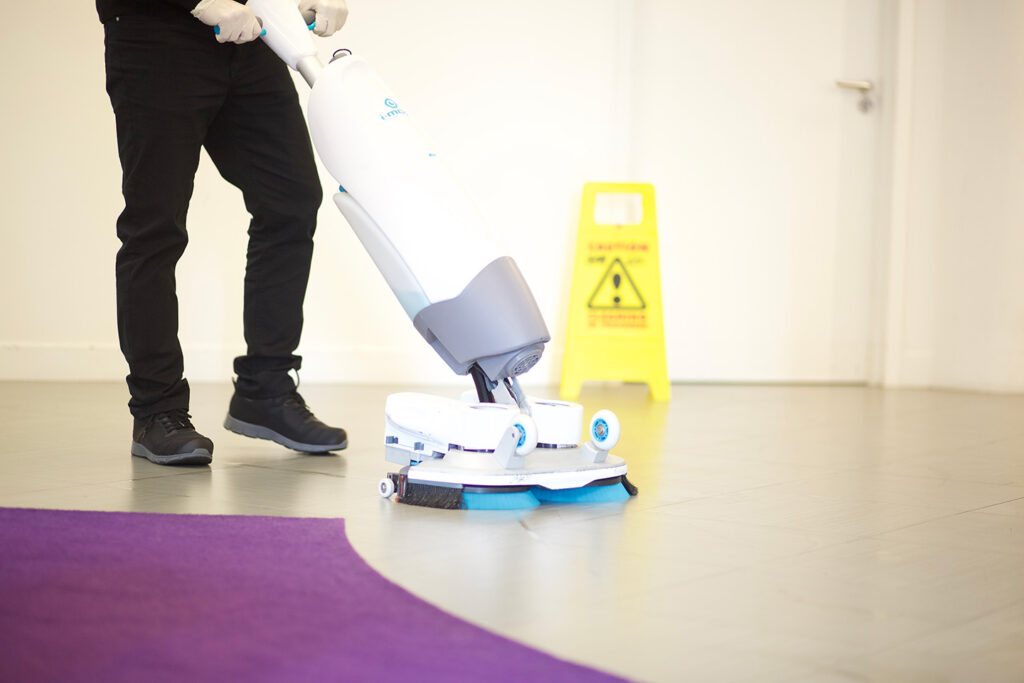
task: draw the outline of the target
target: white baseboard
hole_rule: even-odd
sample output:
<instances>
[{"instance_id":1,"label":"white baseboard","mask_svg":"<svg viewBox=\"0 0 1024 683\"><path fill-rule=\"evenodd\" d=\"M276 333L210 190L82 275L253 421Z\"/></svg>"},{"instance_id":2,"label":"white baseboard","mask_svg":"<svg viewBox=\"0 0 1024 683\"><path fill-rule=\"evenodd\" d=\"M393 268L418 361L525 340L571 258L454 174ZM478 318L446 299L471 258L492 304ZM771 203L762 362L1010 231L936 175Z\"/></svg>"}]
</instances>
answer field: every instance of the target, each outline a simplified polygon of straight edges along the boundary
<instances>
[{"instance_id":1,"label":"white baseboard","mask_svg":"<svg viewBox=\"0 0 1024 683\"><path fill-rule=\"evenodd\" d=\"M412 386L425 385L465 385L468 379L455 375L426 345L409 349L365 347L299 348L303 358L302 383L391 384ZM116 345L0 343L0 381L123 381L129 369ZM232 360L244 349L209 345L187 345L183 348L185 359L185 374L191 382L229 382L232 376ZM562 353L548 348L540 363L524 379L525 386L547 386L558 383Z\"/></svg>"},{"instance_id":2,"label":"white baseboard","mask_svg":"<svg viewBox=\"0 0 1024 683\"><path fill-rule=\"evenodd\" d=\"M127 372L127 366L118 348L112 345L61 344L35 343L28 344L2 343L0 347L0 380L37 381L100 381L123 380Z\"/></svg>"},{"instance_id":3,"label":"white baseboard","mask_svg":"<svg viewBox=\"0 0 1024 683\"><path fill-rule=\"evenodd\" d=\"M469 386L467 378L454 375L426 345L414 345L406 350L396 347L342 347L299 349L304 358L300 381L311 384L390 384L412 388L428 385ZM129 369L116 345L0 343L0 381L69 381L74 382L123 381ZM964 378L957 382L937 384L927 370L927 355L908 355L903 364L904 373L900 379L882 385L887 388L947 389L1003 393L1018 393L1024 390L1020 382L1008 377L1005 381ZM232 360L243 350L224 346L194 345L185 347L186 375L191 382L229 382L232 376ZM538 365L521 379L525 387L551 387L559 384L563 350L549 347ZM783 378L687 377L675 381L714 384L760 383L787 384L787 379ZM834 379L820 384L844 384Z\"/></svg>"}]
</instances>

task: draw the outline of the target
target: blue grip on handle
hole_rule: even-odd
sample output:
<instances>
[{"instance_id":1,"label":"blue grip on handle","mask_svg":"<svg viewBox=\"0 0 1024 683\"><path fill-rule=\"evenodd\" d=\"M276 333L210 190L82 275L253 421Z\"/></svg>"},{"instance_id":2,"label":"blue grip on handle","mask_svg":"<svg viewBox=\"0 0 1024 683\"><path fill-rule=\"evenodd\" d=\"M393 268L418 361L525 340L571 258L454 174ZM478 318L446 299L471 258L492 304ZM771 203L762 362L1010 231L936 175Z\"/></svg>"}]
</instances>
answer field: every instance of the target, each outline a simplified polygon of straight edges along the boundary
<instances>
[{"instance_id":1,"label":"blue grip on handle","mask_svg":"<svg viewBox=\"0 0 1024 683\"><path fill-rule=\"evenodd\" d=\"M215 25L214 27L214 31L215 35L219 35L221 31L219 25ZM267 32L264 28L259 35L259 37L265 36Z\"/></svg>"}]
</instances>

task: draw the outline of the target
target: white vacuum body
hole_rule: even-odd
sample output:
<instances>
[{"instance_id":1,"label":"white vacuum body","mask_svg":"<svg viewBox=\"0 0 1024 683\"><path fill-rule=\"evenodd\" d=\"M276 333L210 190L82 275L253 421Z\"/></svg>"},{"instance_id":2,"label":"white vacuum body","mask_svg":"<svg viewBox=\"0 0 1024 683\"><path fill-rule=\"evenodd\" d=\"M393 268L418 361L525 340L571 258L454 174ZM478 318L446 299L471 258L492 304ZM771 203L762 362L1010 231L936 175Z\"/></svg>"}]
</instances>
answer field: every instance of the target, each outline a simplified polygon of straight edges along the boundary
<instances>
[{"instance_id":1,"label":"white vacuum body","mask_svg":"<svg viewBox=\"0 0 1024 683\"><path fill-rule=\"evenodd\" d=\"M340 185L334 200L422 336L456 373L472 375L476 392L462 401L406 392L389 396L385 409L385 459L403 467L380 482L380 491L386 498L397 492L401 502L439 507L497 508L495 492L513 495L516 508L550 501L565 502L621 500L637 493L625 478L626 462L609 452L619 439L619 420L608 410L597 411L584 435L582 406L573 403L527 399L516 379L536 364L550 336L532 294L514 261L503 254L493 233L399 101L364 60L343 49L324 67L294 0L249 0L248 5L264 25L266 43L311 85L308 112L311 139L321 160Z\"/></svg>"},{"instance_id":2,"label":"white vacuum body","mask_svg":"<svg viewBox=\"0 0 1024 683\"><path fill-rule=\"evenodd\" d=\"M307 110L311 136L325 166L345 190L382 229L416 278L429 303L455 298L484 267L503 255L485 222L405 110L363 58L347 55L328 64L312 89ZM458 254L439 268L438 251Z\"/></svg>"}]
</instances>

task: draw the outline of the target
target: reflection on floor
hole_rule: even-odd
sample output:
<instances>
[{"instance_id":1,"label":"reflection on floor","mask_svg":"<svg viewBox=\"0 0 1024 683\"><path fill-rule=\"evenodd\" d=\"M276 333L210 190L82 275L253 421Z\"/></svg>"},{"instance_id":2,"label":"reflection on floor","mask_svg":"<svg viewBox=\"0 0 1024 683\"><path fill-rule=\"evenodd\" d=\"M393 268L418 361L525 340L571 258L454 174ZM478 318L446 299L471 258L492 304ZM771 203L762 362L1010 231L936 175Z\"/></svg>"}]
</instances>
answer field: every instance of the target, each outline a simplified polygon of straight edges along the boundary
<instances>
[{"instance_id":1,"label":"reflection on floor","mask_svg":"<svg viewBox=\"0 0 1024 683\"><path fill-rule=\"evenodd\" d=\"M384 397L398 387L307 386L302 391L318 415L348 428L351 446L339 456L310 457L225 432L220 425L231 389L213 385L193 387L193 419L217 444L212 468L166 469L129 456L130 422L120 384L0 383L0 506L189 513L344 517L353 546L382 574L461 617L555 654L641 680L759 681L944 680L1021 681L1024 672L1024 397L853 388L676 386L671 404L650 403L642 386L589 388L582 397L588 413L607 406L620 415L624 435L616 452L626 458L641 495L624 504L544 507L522 512L458 512L401 506L378 497L376 483L387 469L382 453Z\"/></svg>"}]
</instances>

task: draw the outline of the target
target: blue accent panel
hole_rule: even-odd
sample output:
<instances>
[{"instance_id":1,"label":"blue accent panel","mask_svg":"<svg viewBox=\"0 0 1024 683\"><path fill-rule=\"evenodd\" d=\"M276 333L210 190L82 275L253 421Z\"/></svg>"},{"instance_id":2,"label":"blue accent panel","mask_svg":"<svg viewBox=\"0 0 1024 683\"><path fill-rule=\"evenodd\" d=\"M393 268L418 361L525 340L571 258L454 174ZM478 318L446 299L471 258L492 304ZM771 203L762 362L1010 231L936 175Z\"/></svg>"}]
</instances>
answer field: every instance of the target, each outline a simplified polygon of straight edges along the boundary
<instances>
[{"instance_id":1,"label":"blue accent panel","mask_svg":"<svg viewBox=\"0 0 1024 683\"><path fill-rule=\"evenodd\" d=\"M463 503L465 508L471 510L509 510L533 508L540 504L531 491L508 493L463 493Z\"/></svg>"},{"instance_id":2,"label":"blue accent panel","mask_svg":"<svg viewBox=\"0 0 1024 683\"><path fill-rule=\"evenodd\" d=\"M570 489L556 490L547 489L542 487L534 487L532 491L535 497L542 502L549 503L599 503L620 501L631 498L623 485L620 483L612 485L583 487Z\"/></svg>"},{"instance_id":3,"label":"blue accent panel","mask_svg":"<svg viewBox=\"0 0 1024 683\"><path fill-rule=\"evenodd\" d=\"M263 29L260 34L260 37L265 36L267 33L266 29Z\"/></svg>"},{"instance_id":4,"label":"blue accent panel","mask_svg":"<svg viewBox=\"0 0 1024 683\"><path fill-rule=\"evenodd\" d=\"M316 25L315 19L313 22L307 25L308 31L309 29L311 31L315 29Z\"/></svg>"},{"instance_id":5,"label":"blue accent panel","mask_svg":"<svg viewBox=\"0 0 1024 683\"><path fill-rule=\"evenodd\" d=\"M347 192L344 187L339 185L339 191L343 193L347 193Z\"/></svg>"}]
</instances>

